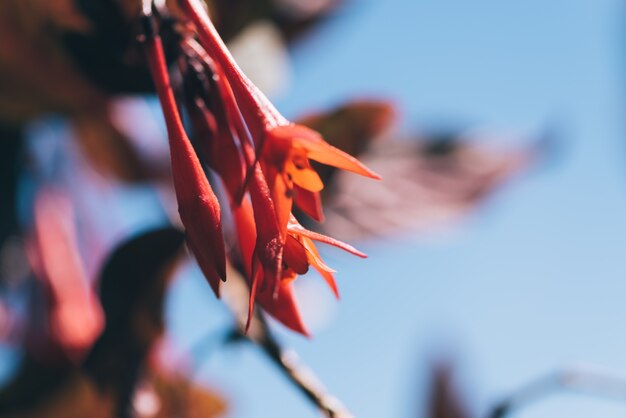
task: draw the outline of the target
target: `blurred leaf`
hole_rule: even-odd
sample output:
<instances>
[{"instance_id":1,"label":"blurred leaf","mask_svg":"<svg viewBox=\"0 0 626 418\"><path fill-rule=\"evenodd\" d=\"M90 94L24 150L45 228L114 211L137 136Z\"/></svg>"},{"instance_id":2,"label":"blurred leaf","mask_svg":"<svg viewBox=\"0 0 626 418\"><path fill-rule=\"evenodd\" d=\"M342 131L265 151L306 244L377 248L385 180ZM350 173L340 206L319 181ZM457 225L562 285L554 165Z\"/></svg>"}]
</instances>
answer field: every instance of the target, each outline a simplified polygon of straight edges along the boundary
<instances>
[{"instance_id":1,"label":"blurred leaf","mask_svg":"<svg viewBox=\"0 0 626 418\"><path fill-rule=\"evenodd\" d=\"M286 39L290 42L300 37L333 13L344 2L341 0L274 0L278 11L275 17L275 22L282 31Z\"/></svg>"},{"instance_id":2,"label":"blurred leaf","mask_svg":"<svg viewBox=\"0 0 626 418\"><path fill-rule=\"evenodd\" d=\"M17 190L20 171L19 167L22 159L22 146L23 148L22 134L19 128L11 128L0 125L0 203L0 242L0 253L3 252L5 242L10 236L18 233L19 229L17 218ZM0 268L0 285L4 280L5 272Z\"/></svg>"},{"instance_id":3,"label":"blurred leaf","mask_svg":"<svg viewBox=\"0 0 626 418\"><path fill-rule=\"evenodd\" d=\"M321 133L325 140L334 146L354 156L359 156L369 147L373 140L389 129L395 120L396 112L394 106L391 102L382 100L353 100L327 112L316 113L308 115L299 119L298 123L305 125ZM329 181L332 175L336 170L332 167L314 163L315 168L326 185Z\"/></svg>"},{"instance_id":4,"label":"blurred leaf","mask_svg":"<svg viewBox=\"0 0 626 418\"><path fill-rule=\"evenodd\" d=\"M15 376L0 392L0 409L2 416L21 417L74 417L81 418L129 416L133 394L148 354L157 339L161 336L163 328L163 303L166 287L184 242L184 234L171 226L143 233L123 243L111 254L102 271L100 278L100 297L106 320L106 326L84 363L79 367L67 363L43 364L27 355Z\"/></svg>"},{"instance_id":5,"label":"blurred leaf","mask_svg":"<svg viewBox=\"0 0 626 418\"><path fill-rule=\"evenodd\" d=\"M80 114L75 115L72 120L76 136L82 151L93 169L105 176L128 182L138 182L168 178L167 174L160 164L154 162L143 156L133 144L129 137L115 125L111 119L107 109L103 108Z\"/></svg>"},{"instance_id":6,"label":"blurred leaf","mask_svg":"<svg viewBox=\"0 0 626 418\"><path fill-rule=\"evenodd\" d=\"M180 230L170 227L166 227L144 233L121 244L109 257L101 273L100 280L100 297L106 320L106 327L100 338L96 343L85 364L86 369L101 386L117 387L123 393L131 392L132 385L142 363L151 347L161 335L163 330L163 306L166 288L173 269L184 243L184 235Z\"/></svg>"},{"instance_id":7,"label":"blurred leaf","mask_svg":"<svg viewBox=\"0 0 626 418\"><path fill-rule=\"evenodd\" d=\"M56 35L63 49L72 59L73 65L85 75L92 84L109 93L139 93L153 91L153 86L142 51L136 39L138 23L135 19L141 3L137 1L85 0L74 0L80 13L91 23L90 31L80 31L65 28ZM169 52L173 52L171 43L177 39L168 20L161 26L162 36Z\"/></svg>"},{"instance_id":8,"label":"blurred leaf","mask_svg":"<svg viewBox=\"0 0 626 418\"><path fill-rule=\"evenodd\" d=\"M143 383L135 396L134 402L134 408L139 418L143 417L158 418L170 418L174 417L187 418L211 418L223 416L227 409L225 401L217 394L181 375L158 371L153 368L148 373Z\"/></svg>"},{"instance_id":9,"label":"blurred leaf","mask_svg":"<svg viewBox=\"0 0 626 418\"><path fill-rule=\"evenodd\" d=\"M0 121L18 124L47 113L58 113L70 115L101 106L109 99L111 94L126 93L145 93L153 90L153 85L141 50L138 46L133 10L138 7L139 2L120 2L108 0L2 0L0 6ZM173 29L172 20L165 18L161 29L169 59L175 59L178 36ZM126 8L130 4L135 6Z\"/></svg>"},{"instance_id":10,"label":"blurred leaf","mask_svg":"<svg viewBox=\"0 0 626 418\"><path fill-rule=\"evenodd\" d=\"M0 417L5 418L118 418L122 416L117 411L114 392L100 390L89 377L78 370L53 370L33 362L29 362L21 368L20 381L14 381L11 386L0 391ZM132 408L128 413L134 418L214 418L223 416L227 408L225 401L216 393L182 376L158 371L153 368L146 372L137 388L133 393Z\"/></svg>"},{"instance_id":11,"label":"blurred leaf","mask_svg":"<svg viewBox=\"0 0 626 418\"><path fill-rule=\"evenodd\" d=\"M416 142L386 141L369 150L360 157L365 164L383 177L382 181L364 185L359 177L337 172L325 201L326 222L320 228L339 239L348 240L366 237L381 237L392 233L414 229L423 231L442 226L458 219L473 209L514 174L527 167L542 150L532 145L522 149L503 150L478 144L464 142L454 137L443 140L437 138L422 140Z\"/></svg>"},{"instance_id":12,"label":"blurred leaf","mask_svg":"<svg viewBox=\"0 0 626 418\"><path fill-rule=\"evenodd\" d=\"M19 380L14 380L8 388L3 388L0 392L0 417L9 418L116 418L113 412L114 408L113 398L110 394L99 391L87 377L75 370L53 370L27 360L20 370Z\"/></svg>"},{"instance_id":13,"label":"blurred leaf","mask_svg":"<svg viewBox=\"0 0 626 418\"><path fill-rule=\"evenodd\" d=\"M20 123L41 113L53 111L67 113L86 108L104 100L103 94L89 83L74 67L60 43L58 28L54 23L55 15L45 2L32 0L3 0L0 4L0 68L0 120L16 123Z\"/></svg>"}]
</instances>

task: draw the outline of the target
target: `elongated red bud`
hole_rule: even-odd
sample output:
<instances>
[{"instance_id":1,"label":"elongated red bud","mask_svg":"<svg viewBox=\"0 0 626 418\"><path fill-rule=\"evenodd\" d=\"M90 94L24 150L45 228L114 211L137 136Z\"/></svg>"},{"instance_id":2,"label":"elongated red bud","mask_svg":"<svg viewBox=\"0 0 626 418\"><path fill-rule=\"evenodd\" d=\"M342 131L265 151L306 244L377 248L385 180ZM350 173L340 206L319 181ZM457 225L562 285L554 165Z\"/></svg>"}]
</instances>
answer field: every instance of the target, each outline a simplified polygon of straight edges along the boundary
<instances>
[{"instance_id":1,"label":"elongated red bud","mask_svg":"<svg viewBox=\"0 0 626 418\"><path fill-rule=\"evenodd\" d=\"M205 173L184 129L172 90L161 41L157 34L146 38L145 45L149 66L162 107L168 132L174 185L178 203L180 217L185 228L189 246L208 281L215 293L219 298L219 279L226 280L226 261L221 222L221 215L219 203L209 183Z\"/></svg>"}]
</instances>

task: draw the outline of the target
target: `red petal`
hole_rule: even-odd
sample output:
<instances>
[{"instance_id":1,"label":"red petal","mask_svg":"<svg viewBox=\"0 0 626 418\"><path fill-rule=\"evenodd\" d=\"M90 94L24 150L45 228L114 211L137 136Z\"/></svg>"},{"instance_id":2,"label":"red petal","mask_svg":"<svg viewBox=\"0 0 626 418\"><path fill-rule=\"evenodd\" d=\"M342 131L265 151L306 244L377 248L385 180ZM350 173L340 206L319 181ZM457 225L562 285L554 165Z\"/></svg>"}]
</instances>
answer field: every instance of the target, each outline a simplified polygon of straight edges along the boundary
<instances>
[{"instance_id":1,"label":"red petal","mask_svg":"<svg viewBox=\"0 0 626 418\"><path fill-rule=\"evenodd\" d=\"M279 284L277 292L275 296L268 290L258 293L256 298L258 303L269 314L284 325L290 329L306 336L310 335L303 321L299 310L297 304L291 282L287 280L282 280Z\"/></svg>"},{"instance_id":2,"label":"red petal","mask_svg":"<svg viewBox=\"0 0 626 418\"><path fill-rule=\"evenodd\" d=\"M257 233L256 249L260 261L269 276L264 279L273 284L280 280L282 267L283 239L281 235L269 189L259 165L257 164L255 168L255 173L250 185L250 196L254 211L254 216Z\"/></svg>"},{"instance_id":3,"label":"red petal","mask_svg":"<svg viewBox=\"0 0 626 418\"><path fill-rule=\"evenodd\" d=\"M256 230L251 205L249 201L244 199L238 207L234 206L232 210L237 231L237 235L239 247L241 254L244 270L247 276L252 275L252 260L256 239Z\"/></svg>"},{"instance_id":4,"label":"red petal","mask_svg":"<svg viewBox=\"0 0 626 418\"><path fill-rule=\"evenodd\" d=\"M225 185L230 197L233 198L242 186L245 170L242 158L236 143L230 131L228 122L223 112L217 111L213 115L208 109L199 107L192 102L187 108L197 139L197 144L203 158L220 176Z\"/></svg>"},{"instance_id":5,"label":"red petal","mask_svg":"<svg viewBox=\"0 0 626 418\"><path fill-rule=\"evenodd\" d=\"M187 242L188 246L195 258L203 274L217 297L220 298L220 284L222 280L216 272L216 267L213 259L209 256L207 251L202 251L200 247L194 242L197 238L195 234L191 234L187 233Z\"/></svg>"},{"instance_id":6,"label":"red petal","mask_svg":"<svg viewBox=\"0 0 626 418\"><path fill-rule=\"evenodd\" d=\"M283 258L286 265L296 273L301 275L307 273L309 266L309 262L306 249L300 241L289 234L285 244Z\"/></svg>"},{"instance_id":7,"label":"red petal","mask_svg":"<svg viewBox=\"0 0 626 418\"><path fill-rule=\"evenodd\" d=\"M323 222L324 218L322 209L320 193L318 192L313 192L303 189L296 185L294 187L294 202L298 208L317 222Z\"/></svg>"}]
</instances>

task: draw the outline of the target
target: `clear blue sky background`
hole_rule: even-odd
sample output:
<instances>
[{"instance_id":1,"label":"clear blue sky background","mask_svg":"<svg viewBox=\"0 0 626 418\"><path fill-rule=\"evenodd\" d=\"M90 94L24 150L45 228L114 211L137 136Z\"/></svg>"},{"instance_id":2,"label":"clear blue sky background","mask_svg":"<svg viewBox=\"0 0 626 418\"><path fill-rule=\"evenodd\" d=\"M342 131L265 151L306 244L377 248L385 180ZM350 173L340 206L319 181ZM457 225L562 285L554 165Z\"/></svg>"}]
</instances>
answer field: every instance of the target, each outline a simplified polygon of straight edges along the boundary
<instances>
[{"instance_id":1,"label":"clear blue sky background","mask_svg":"<svg viewBox=\"0 0 626 418\"><path fill-rule=\"evenodd\" d=\"M327 250L325 255L338 270L343 299L334 309L334 319L310 341L285 335L286 342L297 349L333 392L360 418L419 417L429 357L450 351L458 359L472 409L481 414L498 398L529 380L565 364L584 361L626 374L626 139L624 97L626 42L625 7L619 0L527 0L523 1L467 0L356 0L335 19L323 26L316 37L305 40L294 53L294 80L289 95L277 103L291 117L312 108L322 108L364 93L395 98L403 108L405 127L416 127L444 121L459 121L500 127L510 131L533 132L556 121L564 147L558 161L525 177L493 198L453 234L423 237L407 235L381 243L360 243L371 257L364 263ZM303 418L319 416L252 347L215 354L199 372L201 378L222 387L232 398L234 418ZM170 301L172 332L184 345L213 327L210 317L224 315L200 280L181 281ZM556 397L529 410L527 417L624 416L626 405L571 397ZM207 314L206 323L196 320Z\"/></svg>"}]
</instances>

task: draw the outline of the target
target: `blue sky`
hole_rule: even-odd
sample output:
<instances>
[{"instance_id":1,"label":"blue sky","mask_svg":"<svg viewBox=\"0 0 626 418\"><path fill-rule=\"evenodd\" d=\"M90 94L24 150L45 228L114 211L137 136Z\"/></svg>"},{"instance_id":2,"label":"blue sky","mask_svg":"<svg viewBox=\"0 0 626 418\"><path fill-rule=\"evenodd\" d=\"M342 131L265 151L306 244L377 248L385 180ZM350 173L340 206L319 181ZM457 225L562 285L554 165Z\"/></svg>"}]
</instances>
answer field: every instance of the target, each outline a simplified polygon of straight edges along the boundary
<instances>
[{"instance_id":1,"label":"blue sky","mask_svg":"<svg viewBox=\"0 0 626 418\"><path fill-rule=\"evenodd\" d=\"M626 375L626 256L626 132L624 100L626 33L624 5L616 0L497 1L355 0L336 17L323 26L316 36L304 40L294 52L292 90L278 101L278 107L290 116L336 104L349 97L380 96L395 99L401 106L405 131L447 122L494 127L510 132L535 133L549 125L557 128L562 144L558 157L496 195L452 233L415 236L409 234L382 242L356 243L371 256L363 262L329 250L323 253L336 268L343 301L330 307L333 319L310 341L286 334L280 334L319 375L328 387L360 418L417 417L429 358L451 352L457 359L472 409L482 414L495 400L534 378L570 363L591 363ZM200 371L201 378L223 388L233 401L232 418L303 418L319 416L256 350L244 347L212 356ZM169 303L173 335L184 345L212 327L225 314L199 279L180 281ZM555 397L528 410L528 417L624 416L626 405L584 398ZM319 292L317 285L305 285L306 291ZM206 314L206 323L196 320Z\"/></svg>"}]
</instances>

